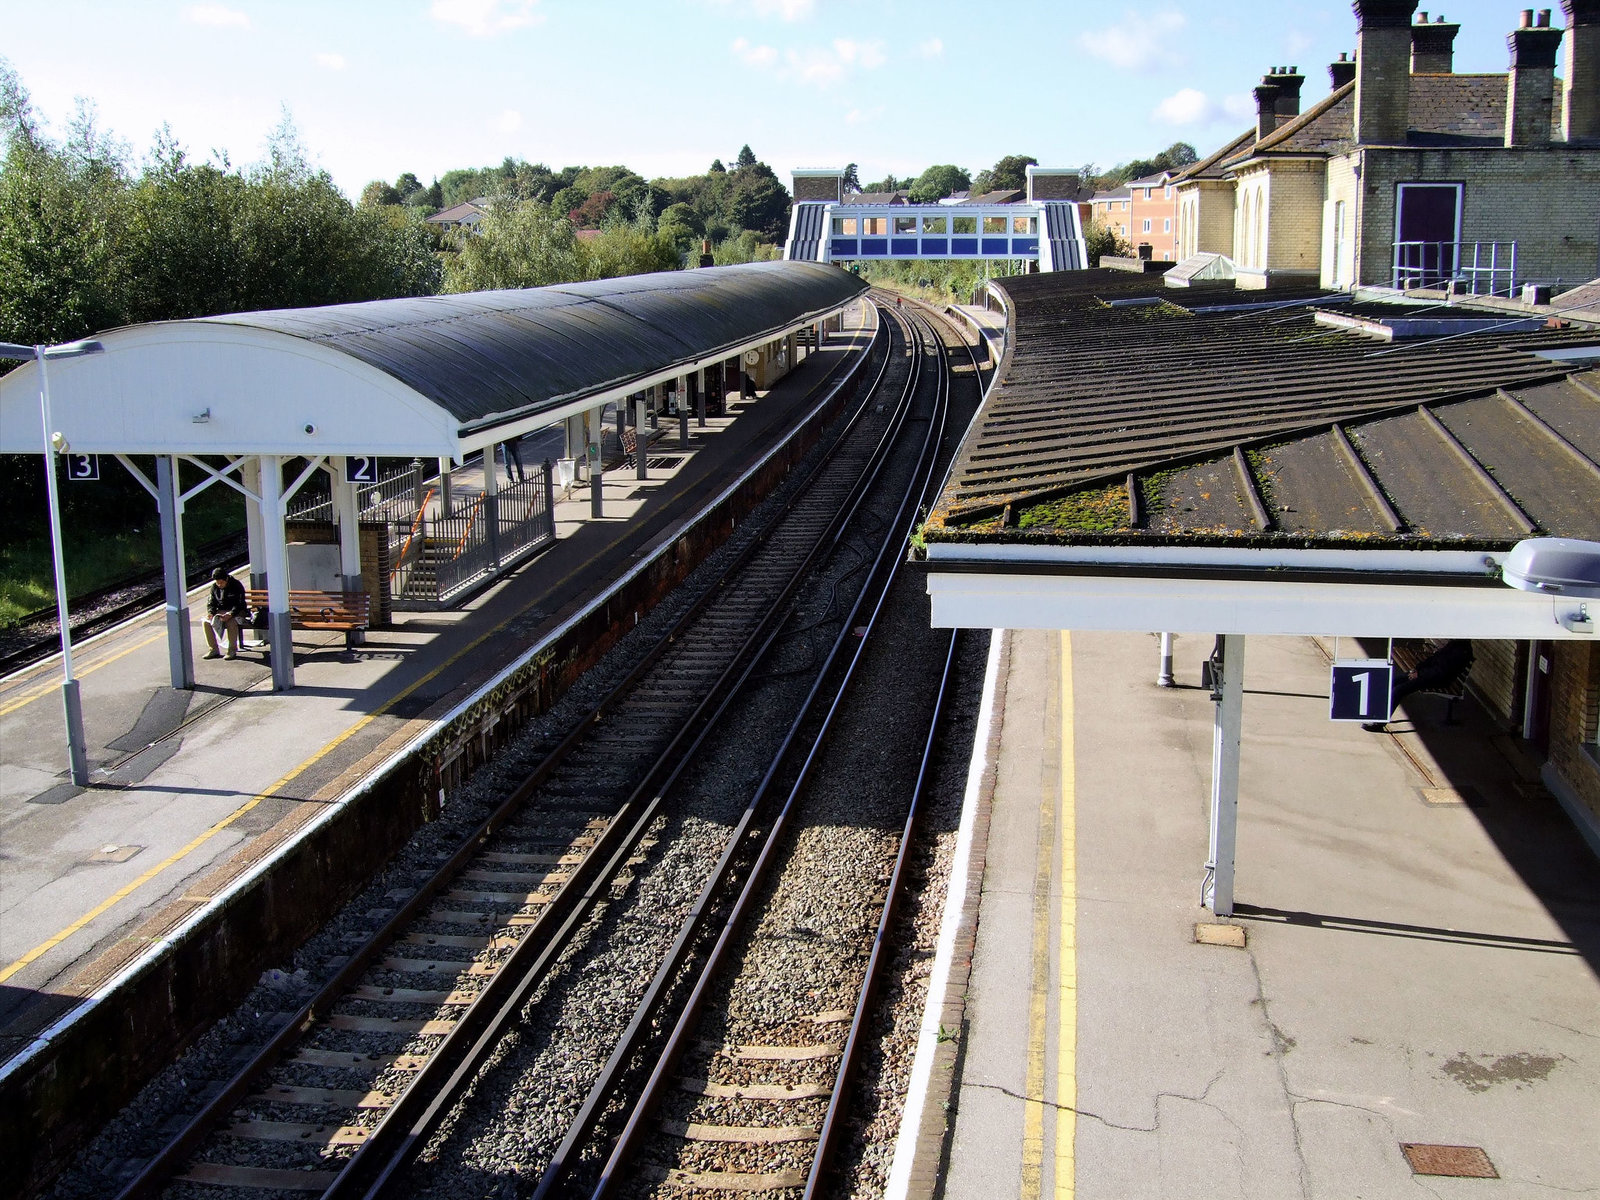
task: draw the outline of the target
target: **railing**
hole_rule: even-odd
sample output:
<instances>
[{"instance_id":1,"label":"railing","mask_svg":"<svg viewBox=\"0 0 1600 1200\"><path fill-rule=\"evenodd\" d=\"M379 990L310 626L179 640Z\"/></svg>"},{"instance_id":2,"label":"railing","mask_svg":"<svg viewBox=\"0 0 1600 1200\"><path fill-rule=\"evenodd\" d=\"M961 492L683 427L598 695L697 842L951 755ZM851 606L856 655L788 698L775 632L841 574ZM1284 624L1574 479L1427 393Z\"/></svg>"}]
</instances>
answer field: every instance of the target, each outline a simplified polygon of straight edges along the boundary
<instances>
[{"instance_id":1,"label":"railing","mask_svg":"<svg viewBox=\"0 0 1600 1200\"><path fill-rule=\"evenodd\" d=\"M400 519L404 513L413 511L421 491L421 462L412 462L389 468L376 483L359 485L357 489L357 508L362 520ZM334 521L331 493L327 490L328 476L319 472L291 501L287 515L290 520L319 521Z\"/></svg>"},{"instance_id":2,"label":"railing","mask_svg":"<svg viewBox=\"0 0 1600 1200\"><path fill-rule=\"evenodd\" d=\"M479 495L463 508L450 513L430 513L426 506L417 514L414 528L390 521L390 544L403 543L395 561L393 595L397 608L438 605L507 563L555 539L552 465L546 461L542 470L532 470L524 481L503 485L495 496Z\"/></svg>"},{"instance_id":3,"label":"railing","mask_svg":"<svg viewBox=\"0 0 1600 1200\"><path fill-rule=\"evenodd\" d=\"M1515 293L1517 246L1516 242L1449 242L1403 241L1394 243L1392 286L1398 289L1423 288L1441 288L1463 284L1466 294L1511 296Z\"/></svg>"}]
</instances>

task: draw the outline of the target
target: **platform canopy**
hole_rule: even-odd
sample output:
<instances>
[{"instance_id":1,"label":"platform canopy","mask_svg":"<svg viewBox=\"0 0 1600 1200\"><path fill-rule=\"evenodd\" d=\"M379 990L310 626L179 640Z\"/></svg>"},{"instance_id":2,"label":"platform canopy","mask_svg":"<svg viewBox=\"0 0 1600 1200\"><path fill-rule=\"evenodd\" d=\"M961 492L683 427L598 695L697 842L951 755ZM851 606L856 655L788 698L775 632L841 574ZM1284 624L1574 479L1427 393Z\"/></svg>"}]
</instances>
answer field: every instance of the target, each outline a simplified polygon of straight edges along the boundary
<instances>
[{"instance_id":1,"label":"platform canopy","mask_svg":"<svg viewBox=\"0 0 1600 1200\"><path fill-rule=\"evenodd\" d=\"M313 456L351 454L453 459L758 347L837 312L866 289L862 281L830 265L795 262L762 262L537 288L411 298L150 323L96 334L104 353L49 364L52 423L74 453ZM0 379L0 452L40 453L37 364L28 363Z\"/></svg>"}]
</instances>

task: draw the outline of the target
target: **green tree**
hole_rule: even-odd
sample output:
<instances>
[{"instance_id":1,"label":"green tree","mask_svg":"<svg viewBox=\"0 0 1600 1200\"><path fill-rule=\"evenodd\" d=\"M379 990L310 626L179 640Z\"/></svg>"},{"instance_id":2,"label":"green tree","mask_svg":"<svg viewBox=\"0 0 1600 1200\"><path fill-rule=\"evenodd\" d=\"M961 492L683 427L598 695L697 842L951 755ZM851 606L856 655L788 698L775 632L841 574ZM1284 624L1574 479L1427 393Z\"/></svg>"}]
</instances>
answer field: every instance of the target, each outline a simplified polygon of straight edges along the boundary
<instances>
[{"instance_id":1,"label":"green tree","mask_svg":"<svg viewBox=\"0 0 1600 1200\"><path fill-rule=\"evenodd\" d=\"M1106 255L1127 257L1132 255L1131 247L1116 235L1110 227L1092 220L1083 228L1089 265L1093 267L1099 266L1101 258Z\"/></svg>"},{"instance_id":2,"label":"green tree","mask_svg":"<svg viewBox=\"0 0 1600 1200\"><path fill-rule=\"evenodd\" d=\"M726 172L726 168L720 158L714 159L708 171L711 174L722 174Z\"/></svg>"},{"instance_id":3,"label":"green tree","mask_svg":"<svg viewBox=\"0 0 1600 1200\"><path fill-rule=\"evenodd\" d=\"M761 162L731 172L726 212L730 224L737 228L755 231L768 241L777 241L783 237L786 227L790 196L773 171Z\"/></svg>"},{"instance_id":4,"label":"green tree","mask_svg":"<svg viewBox=\"0 0 1600 1200\"><path fill-rule=\"evenodd\" d=\"M841 190L846 193L862 191L858 170L858 164L853 162L846 165L841 182Z\"/></svg>"},{"instance_id":5,"label":"green tree","mask_svg":"<svg viewBox=\"0 0 1600 1200\"><path fill-rule=\"evenodd\" d=\"M970 175L962 169L953 165L945 164L928 167L917 179L910 189L910 199L913 203L924 204L933 203L950 195L954 192L968 189L971 184Z\"/></svg>"},{"instance_id":6,"label":"green tree","mask_svg":"<svg viewBox=\"0 0 1600 1200\"><path fill-rule=\"evenodd\" d=\"M584 278L583 261L573 227L563 210L533 201L495 205L480 222L475 235L461 240L459 251L446 263L444 291L455 292L545 286Z\"/></svg>"},{"instance_id":7,"label":"green tree","mask_svg":"<svg viewBox=\"0 0 1600 1200\"><path fill-rule=\"evenodd\" d=\"M736 159L735 169L754 167L757 163L757 159L748 143L741 147Z\"/></svg>"},{"instance_id":8,"label":"green tree","mask_svg":"<svg viewBox=\"0 0 1600 1200\"><path fill-rule=\"evenodd\" d=\"M980 173L980 178L983 182L983 190L988 191L1022 189L1026 188L1026 177L1025 170L1028 165L1037 165L1037 159L1031 156L1009 155L1001 158L987 173ZM977 190L978 181L974 181L974 190Z\"/></svg>"},{"instance_id":9,"label":"green tree","mask_svg":"<svg viewBox=\"0 0 1600 1200\"><path fill-rule=\"evenodd\" d=\"M380 180L373 180L363 189L359 201L359 207L370 208L386 205L397 205L403 202L401 195L393 186Z\"/></svg>"}]
</instances>

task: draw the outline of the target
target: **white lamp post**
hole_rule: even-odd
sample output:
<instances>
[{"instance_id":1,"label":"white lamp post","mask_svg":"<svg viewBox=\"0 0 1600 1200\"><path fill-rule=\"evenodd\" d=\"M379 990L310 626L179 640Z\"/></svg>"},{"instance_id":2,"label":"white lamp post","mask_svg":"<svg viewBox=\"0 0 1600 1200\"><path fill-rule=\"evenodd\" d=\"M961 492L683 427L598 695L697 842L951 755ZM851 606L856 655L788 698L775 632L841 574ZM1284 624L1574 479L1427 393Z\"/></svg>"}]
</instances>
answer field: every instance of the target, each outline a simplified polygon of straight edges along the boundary
<instances>
[{"instance_id":1,"label":"white lamp post","mask_svg":"<svg viewBox=\"0 0 1600 1200\"><path fill-rule=\"evenodd\" d=\"M79 341L55 346L28 346L0 343L0 357L36 361L39 367L42 433L59 626L63 660L63 682L62 691L72 782L79 787L88 785L89 777L79 684L73 676L67 594L57 492L55 455L66 450L65 440L52 432L47 369L48 360L76 357L103 352L103 345L96 341Z\"/></svg>"}]
</instances>

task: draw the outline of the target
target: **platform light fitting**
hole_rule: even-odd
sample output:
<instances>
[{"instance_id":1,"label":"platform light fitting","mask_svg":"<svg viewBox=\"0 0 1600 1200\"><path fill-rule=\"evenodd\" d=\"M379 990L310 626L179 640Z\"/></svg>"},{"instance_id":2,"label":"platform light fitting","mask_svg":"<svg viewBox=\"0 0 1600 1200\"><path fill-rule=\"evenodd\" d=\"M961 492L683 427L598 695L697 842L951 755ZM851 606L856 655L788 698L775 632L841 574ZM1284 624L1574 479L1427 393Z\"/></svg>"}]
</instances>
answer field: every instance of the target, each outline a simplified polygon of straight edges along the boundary
<instances>
[{"instance_id":1,"label":"platform light fitting","mask_svg":"<svg viewBox=\"0 0 1600 1200\"><path fill-rule=\"evenodd\" d=\"M1508 555L1502 567L1502 581L1519 590L1580 599L1600 599L1600 543L1567 538L1535 538L1519 542Z\"/></svg>"}]
</instances>

